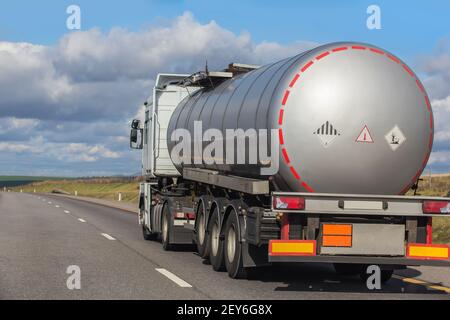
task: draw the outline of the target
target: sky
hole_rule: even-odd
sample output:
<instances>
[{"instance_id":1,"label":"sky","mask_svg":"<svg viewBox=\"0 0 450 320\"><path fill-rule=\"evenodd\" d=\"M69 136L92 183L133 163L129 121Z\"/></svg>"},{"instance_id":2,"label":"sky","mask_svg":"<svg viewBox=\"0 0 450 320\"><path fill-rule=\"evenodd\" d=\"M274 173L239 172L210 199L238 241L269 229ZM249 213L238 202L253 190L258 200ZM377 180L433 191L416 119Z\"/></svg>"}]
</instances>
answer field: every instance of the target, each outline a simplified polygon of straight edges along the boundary
<instances>
[{"instance_id":1,"label":"sky","mask_svg":"<svg viewBox=\"0 0 450 320\"><path fill-rule=\"evenodd\" d=\"M222 68L232 61L259 64L272 62L324 43L336 41L360 41L374 44L394 53L408 63L422 80L432 101L436 126L434 147L427 170L450 173L450 2L434 0L424 1L244 1L181 1L117 0L113 1L61 0L2 0L0 6L0 175L96 176L101 175L126 175L140 172L140 152L131 151L128 146L129 124L132 119L141 115L141 105L150 94L157 72L191 73L203 68L206 58L211 68ZM371 30L366 27L368 5L378 5L381 11L381 30ZM65 24L69 16L66 11L71 4L81 8L81 30L69 30Z\"/></svg>"}]
</instances>

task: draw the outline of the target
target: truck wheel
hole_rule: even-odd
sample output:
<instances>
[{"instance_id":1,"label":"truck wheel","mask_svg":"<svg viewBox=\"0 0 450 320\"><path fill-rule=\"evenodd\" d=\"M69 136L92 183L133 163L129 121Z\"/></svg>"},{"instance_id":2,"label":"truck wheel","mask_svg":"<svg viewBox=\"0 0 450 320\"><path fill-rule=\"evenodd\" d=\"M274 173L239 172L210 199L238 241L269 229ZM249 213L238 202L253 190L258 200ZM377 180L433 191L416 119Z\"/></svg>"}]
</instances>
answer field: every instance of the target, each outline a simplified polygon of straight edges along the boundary
<instances>
[{"instance_id":1,"label":"truck wheel","mask_svg":"<svg viewBox=\"0 0 450 320\"><path fill-rule=\"evenodd\" d=\"M348 275L346 276L354 275L358 275L365 271L366 270L366 266L361 264L348 264L334 263L333 265L336 272L340 275Z\"/></svg>"},{"instance_id":2,"label":"truck wheel","mask_svg":"<svg viewBox=\"0 0 450 320\"><path fill-rule=\"evenodd\" d=\"M154 233L150 232L146 226L142 226L143 232L143 238L148 241L155 240L157 239L157 233Z\"/></svg>"},{"instance_id":3,"label":"truck wheel","mask_svg":"<svg viewBox=\"0 0 450 320\"><path fill-rule=\"evenodd\" d=\"M236 213L233 208L233 211L229 215L225 227L225 236L224 249L225 263L226 269L230 277L237 279L246 277L246 270L243 266L242 249L242 245L240 240L239 229L239 224L238 219Z\"/></svg>"},{"instance_id":4,"label":"truck wheel","mask_svg":"<svg viewBox=\"0 0 450 320\"><path fill-rule=\"evenodd\" d=\"M393 274L394 270L392 269L381 269L380 280L380 282L384 284L390 280ZM367 282L367 280L370 276L370 274L367 274L366 269L365 267L361 272L360 275L361 279L365 282Z\"/></svg>"},{"instance_id":5,"label":"truck wheel","mask_svg":"<svg viewBox=\"0 0 450 320\"><path fill-rule=\"evenodd\" d=\"M197 242L197 250L200 257L204 259L207 259L209 254L208 251L206 225L206 215L204 210L204 206L200 203L197 212L198 222L196 226Z\"/></svg>"},{"instance_id":6,"label":"truck wheel","mask_svg":"<svg viewBox=\"0 0 450 320\"><path fill-rule=\"evenodd\" d=\"M172 228L172 226L170 212L167 205L166 204L163 208L162 220L161 225L161 237L162 245L164 250L168 251L172 249L172 245L170 243L170 236Z\"/></svg>"},{"instance_id":7,"label":"truck wheel","mask_svg":"<svg viewBox=\"0 0 450 320\"><path fill-rule=\"evenodd\" d=\"M220 236L220 221L219 210L216 206L209 222L208 230L208 234L209 238L207 244L208 242L208 250L209 254L210 262L212 266L215 271L223 271L225 266L224 263L224 248L223 241Z\"/></svg>"}]
</instances>

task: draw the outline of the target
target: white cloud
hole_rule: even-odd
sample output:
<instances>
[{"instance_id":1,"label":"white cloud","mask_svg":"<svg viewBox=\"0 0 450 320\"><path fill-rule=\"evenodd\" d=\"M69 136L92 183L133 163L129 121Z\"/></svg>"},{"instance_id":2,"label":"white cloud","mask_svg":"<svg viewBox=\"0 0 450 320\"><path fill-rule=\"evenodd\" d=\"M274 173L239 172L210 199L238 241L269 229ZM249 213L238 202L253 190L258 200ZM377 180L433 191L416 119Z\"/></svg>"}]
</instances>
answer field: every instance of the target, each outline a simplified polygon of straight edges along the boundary
<instances>
[{"instance_id":1,"label":"white cloud","mask_svg":"<svg viewBox=\"0 0 450 320\"><path fill-rule=\"evenodd\" d=\"M435 134L434 138L436 142L449 141L450 141L450 131L446 131L442 130L440 131L436 131Z\"/></svg>"},{"instance_id":2,"label":"white cloud","mask_svg":"<svg viewBox=\"0 0 450 320\"><path fill-rule=\"evenodd\" d=\"M157 72L171 72L188 73L200 70L208 62L210 69L223 68L231 62L241 62L255 64L263 64L291 56L314 46L313 42L301 41L285 45L272 42L255 43L249 33L236 34L220 26L214 21L204 24L197 22L191 13L187 12L163 25L156 25L135 33L118 27L104 33L98 29L69 33L53 46L45 46L26 43L0 42L0 142L3 159L11 159L9 164L4 161L0 170L4 172L20 164L16 159L18 155L24 155L23 173L27 173L30 169L28 155L34 167L54 167L65 173L66 162L77 163L92 164L91 171L112 172L116 170L135 172L139 170L139 155L128 150L129 123L134 116L143 117L142 104L149 96ZM81 176L85 171L77 171ZM111 168L104 168L105 163Z\"/></svg>"},{"instance_id":3,"label":"white cloud","mask_svg":"<svg viewBox=\"0 0 450 320\"><path fill-rule=\"evenodd\" d=\"M263 64L291 56L314 46L313 42L301 41L286 45L270 42L254 43L248 33L237 35L221 27L214 21L204 24L197 22L191 13L187 12L164 26L154 26L139 32L131 32L117 27L104 34L98 29L69 33L62 38L57 45L51 47L26 43L0 42L0 116L71 121L93 121L103 119L121 119L132 117L137 111L139 106L150 94L150 89L157 72L195 72L204 67L206 59L211 68L223 68L230 62L238 61L256 64Z\"/></svg>"},{"instance_id":4,"label":"white cloud","mask_svg":"<svg viewBox=\"0 0 450 320\"><path fill-rule=\"evenodd\" d=\"M38 125L39 121L40 120L32 119L25 119L11 118L11 127L15 129L32 128Z\"/></svg>"},{"instance_id":5,"label":"white cloud","mask_svg":"<svg viewBox=\"0 0 450 320\"><path fill-rule=\"evenodd\" d=\"M5 133L10 131L19 130L25 131L27 132L33 129L39 125L40 121L36 119L14 118L16 117L8 117L4 118L0 118L0 134Z\"/></svg>"},{"instance_id":6,"label":"white cloud","mask_svg":"<svg viewBox=\"0 0 450 320\"><path fill-rule=\"evenodd\" d=\"M30 151L32 150L30 146L24 144L18 143L12 143L0 142L0 151L3 152L15 152L13 153L20 152Z\"/></svg>"},{"instance_id":7,"label":"white cloud","mask_svg":"<svg viewBox=\"0 0 450 320\"><path fill-rule=\"evenodd\" d=\"M436 99L432 100L431 104L432 104L435 122L435 134L434 139L437 144L438 142L437 147L439 147L439 143L442 142L450 141L450 95L443 99Z\"/></svg>"},{"instance_id":8,"label":"white cloud","mask_svg":"<svg viewBox=\"0 0 450 320\"><path fill-rule=\"evenodd\" d=\"M90 145L83 143L71 143L67 144L63 143L54 143L45 141L42 137L38 137L28 140L30 141L17 143L18 142L0 142L0 151L19 153L29 153L35 156L40 156L49 159L55 158L62 161L73 162L92 162L107 158L116 159L120 157L122 153L118 152L112 151L103 145Z\"/></svg>"},{"instance_id":9,"label":"white cloud","mask_svg":"<svg viewBox=\"0 0 450 320\"><path fill-rule=\"evenodd\" d=\"M446 41L441 41L433 53L425 57L421 57L419 68L424 73L424 83L430 96L433 109L435 124L435 133L434 138L433 151L428 162L428 166L434 170L445 172L450 171L450 54Z\"/></svg>"},{"instance_id":10,"label":"white cloud","mask_svg":"<svg viewBox=\"0 0 450 320\"><path fill-rule=\"evenodd\" d=\"M237 35L221 27L214 21L204 24L197 22L191 13L186 12L166 26L157 26L138 32L131 32L121 28L114 28L106 34L97 29L93 29L89 31L72 33L62 38L57 47L53 51L55 64L59 70L77 81L108 81L120 79L148 79L159 72L192 72L205 65L206 59L212 68L223 68L230 62L237 60L248 63L261 64L275 61L298 53L315 45L311 42L296 42L288 46L266 42L255 44L248 33Z\"/></svg>"},{"instance_id":11,"label":"white cloud","mask_svg":"<svg viewBox=\"0 0 450 320\"><path fill-rule=\"evenodd\" d=\"M441 163L447 164L450 163L450 151L440 151L436 152L432 152L428 163L429 165Z\"/></svg>"},{"instance_id":12,"label":"white cloud","mask_svg":"<svg viewBox=\"0 0 450 320\"><path fill-rule=\"evenodd\" d=\"M419 64L420 70L426 74L426 78L424 80L424 84L433 98L436 99L443 99L450 96L450 53L448 45L448 39L442 39L437 45L433 53L427 56L421 57Z\"/></svg>"},{"instance_id":13,"label":"white cloud","mask_svg":"<svg viewBox=\"0 0 450 320\"><path fill-rule=\"evenodd\" d=\"M441 99L433 100L432 103L433 108L437 109L441 109L446 111L450 111L450 95L443 99ZM450 91L450 88L449 89Z\"/></svg>"}]
</instances>

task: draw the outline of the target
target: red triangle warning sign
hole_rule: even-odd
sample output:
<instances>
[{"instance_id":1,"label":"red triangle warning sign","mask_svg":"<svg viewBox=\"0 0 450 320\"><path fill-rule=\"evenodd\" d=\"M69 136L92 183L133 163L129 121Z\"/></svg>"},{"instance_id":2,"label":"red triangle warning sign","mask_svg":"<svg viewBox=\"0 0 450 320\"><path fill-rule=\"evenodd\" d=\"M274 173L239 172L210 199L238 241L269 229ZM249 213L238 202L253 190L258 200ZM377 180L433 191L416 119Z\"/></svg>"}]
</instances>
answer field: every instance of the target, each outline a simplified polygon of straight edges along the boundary
<instances>
[{"instance_id":1,"label":"red triangle warning sign","mask_svg":"<svg viewBox=\"0 0 450 320\"><path fill-rule=\"evenodd\" d=\"M365 125L358 137L357 136L356 142L368 143L372 143L374 142L371 135L369 130L367 126Z\"/></svg>"}]
</instances>

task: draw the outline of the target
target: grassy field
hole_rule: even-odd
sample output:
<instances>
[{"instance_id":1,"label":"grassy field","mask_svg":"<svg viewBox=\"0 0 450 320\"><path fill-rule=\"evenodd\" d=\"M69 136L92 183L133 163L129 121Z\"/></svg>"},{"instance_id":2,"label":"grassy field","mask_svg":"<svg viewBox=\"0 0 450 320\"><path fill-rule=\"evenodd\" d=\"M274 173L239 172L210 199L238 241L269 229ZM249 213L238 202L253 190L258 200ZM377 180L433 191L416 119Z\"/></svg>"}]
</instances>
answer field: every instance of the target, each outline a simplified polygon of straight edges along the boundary
<instances>
[{"instance_id":1,"label":"grassy field","mask_svg":"<svg viewBox=\"0 0 450 320\"><path fill-rule=\"evenodd\" d=\"M139 190L139 181L130 179L99 178L97 179L82 179L46 181L33 182L25 186L11 188L15 191L32 192L35 190L39 193L50 193L57 190L69 193L74 195L77 190L78 196L82 196L112 200L118 200L119 194L120 192L122 195L122 201L128 202L137 203Z\"/></svg>"},{"instance_id":2,"label":"grassy field","mask_svg":"<svg viewBox=\"0 0 450 320\"><path fill-rule=\"evenodd\" d=\"M429 176L422 176L422 181L419 182L419 187L416 193L425 196L446 196L450 189L450 174L443 176L431 176L431 180ZM410 190L407 194L411 195L414 193Z\"/></svg>"},{"instance_id":3,"label":"grassy field","mask_svg":"<svg viewBox=\"0 0 450 320\"><path fill-rule=\"evenodd\" d=\"M0 188L7 187L13 187L17 186L26 185L33 182L43 181L50 180L60 180L64 178L51 177L47 177L25 176L0 176Z\"/></svg>"},{"instance_id":4,"label":"grassy field","mask_svg":"<svg viewBox=\"0 0 450 320\"><path fill-rule=\"evenodd\" d=\"M139 180L107 178L109 179L83 179L55 180L31 182L25 186L19 186L12 189L19 192L21 188L25 192L51 192L54 190L61 190L73 194L77 191L79 196L83 196L113 200L117 200L119 192L122 193L122 200L128 202L137 203L138 199L139 185ZM416 194L430 196L446 196L450 189L450 175L446 176L433 176L430 181L430 177L423 177ZM435 243L445 243L450 244L450 218L433 218L433 235ZM414 194L410 191L408 195Z\"/></svg>"}]
</instances>

